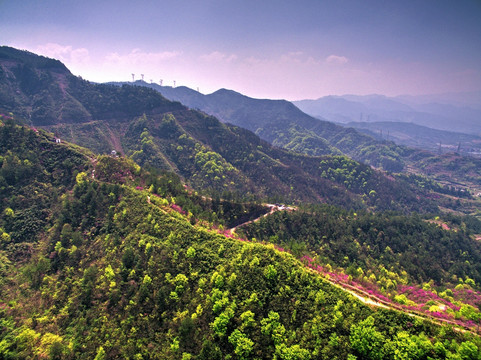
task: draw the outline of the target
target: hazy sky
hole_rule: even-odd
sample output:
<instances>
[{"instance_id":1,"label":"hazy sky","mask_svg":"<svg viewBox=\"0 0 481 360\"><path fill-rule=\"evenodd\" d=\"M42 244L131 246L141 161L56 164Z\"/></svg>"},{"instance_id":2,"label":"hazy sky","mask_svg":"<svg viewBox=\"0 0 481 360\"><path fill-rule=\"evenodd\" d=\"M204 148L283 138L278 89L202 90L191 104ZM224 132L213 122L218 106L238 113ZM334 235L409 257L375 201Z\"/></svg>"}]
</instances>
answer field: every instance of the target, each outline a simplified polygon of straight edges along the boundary
<instances>
[{"instance_id":1,"label":"hazy sky","mask_svg":"<svg viewBox=\"0 0 481 360\"><path fill-rule=\"evenodd\" d=\"M138 80L143 73L146 81L158 82L162 79L164 85L185 85L207 94L220 88L229 88L254 97L296 100L334 94L422 94L481 90L481 0L232 0L151 0L0 0L0 44L25 49L63 61L75 75L97 82L131 80L133 72Z\"/></svg>"}]
</instances>

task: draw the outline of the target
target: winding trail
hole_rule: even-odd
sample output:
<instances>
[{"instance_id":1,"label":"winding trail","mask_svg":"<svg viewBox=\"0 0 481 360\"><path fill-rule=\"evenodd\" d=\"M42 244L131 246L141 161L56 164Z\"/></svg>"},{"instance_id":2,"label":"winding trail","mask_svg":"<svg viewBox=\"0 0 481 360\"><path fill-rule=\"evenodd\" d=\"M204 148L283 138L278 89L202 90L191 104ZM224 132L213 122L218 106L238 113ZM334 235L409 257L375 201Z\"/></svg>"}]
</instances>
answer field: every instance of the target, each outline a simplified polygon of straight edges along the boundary
<instances>
[{"instance_id":1,"label":"winding trail","mask_svg":"<svg viewBox=\"0 0 481 360\"><path fill-rule=\"evenodd\" d=\"M341 290L351 295L364 304L373 307L402 312L404 314L411 317L429 321L438 325L451 325L454 330L459 332L468 333L478 336L480 335L479 329L475 330L464 326L448 319L437 318L425 313L405 308L402 306L380 298L375 295L371 294L364 290L342 281L330 279L328 275L305 264L305 268L312 273L322 277L327 282ZM270 212L226 230L231 234L235 233L236 229L243 226L257 221L278 211L294 211L298 209L294 207L288 207L283 205L265 204L265 206L270 208ZM150 203L150 197L148 197L146 201Z\"/></svg>"},{"instance_id":2,"label":"winding trail","mask_svg":"<svg viewBox=\"0 0 481 360\"><path fill-rule=\"evenodd\" d=\"M477 336L480 334L479 329L475 330L472 329L459 324L452 320L437 318L424 313L413 310L406 309L400 305L397 305L391 302L382 299L363 290L344 282L332 280L327 277L321 272L306 266L310 271L322 276L323 279L332 285L346 292L355 297L363 303L372 307L382 308L401 312L409 316L423 320L427 320L439 325L452 325L455 331L466 333L467 332Z\"/></svg>"},{"instance_id":3,"label":"winding trail","mask_svg":"<svg viewBox=\"0 0 481 360\"><path fill-rule=\"evenodd\" d=\"M227 229L231 234L235 232L237 228L241 227L260 220L265 217L269 216L278 211L294 211L298 208L281 205L269 204L264 204L265 206L270 208L270 211L267 213L262 215L257 218L248 221L231 228Z\"/></svg>"}]
</instances>

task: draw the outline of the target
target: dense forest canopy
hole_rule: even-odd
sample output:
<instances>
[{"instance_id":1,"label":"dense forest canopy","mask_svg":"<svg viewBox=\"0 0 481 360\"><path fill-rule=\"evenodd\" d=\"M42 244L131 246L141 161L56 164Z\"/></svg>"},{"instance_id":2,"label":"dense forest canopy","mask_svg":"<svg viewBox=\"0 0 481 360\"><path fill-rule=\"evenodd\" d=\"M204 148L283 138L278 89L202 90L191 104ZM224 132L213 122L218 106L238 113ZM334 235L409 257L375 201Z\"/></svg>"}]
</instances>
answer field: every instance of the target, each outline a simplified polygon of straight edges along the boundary
<instances>
[{"instance_id":1,"label":"dense forest canopy","mask_svg":"<svg viewBox=\"0 0 481 360\"><path fill-rule=\"evenodd\" d=\"M164 173L150 173L125 157L97 156L66 143L56 144L50 134L27 129L5 121L0 128L0 135L16 140L1 148L3 185L2 195L16 200L34 186L33 198L38 211L44 212L45 223L39 224L28 234L16 230L25 226L27 205L18 201L2 202L1 282L0 317L1 326L0 349L3 358L27 358L78 359L86 358L235 359L394 358L401 356L424 358L469 358L478 354L481 343L478 337L391 310L370 308L309 270L291 254L271 246L223 236L207 214L215 202L189 192L175 176ZM23 164L29 155L36 165L35 173L17 172L12 175L7 164L16 157ZM237 207L224 200L216 222L225 216L226 225ZM262 212L261 206L238 208L237 213ZM58 195L41 201L54 188ZM177 200L193 210L182 209ZM345 210L337 209L339 215L346 215ZM31 148L44 150L32 154ZM29 247L28 253L18 250Z\"/></svg>"}]
</instances>

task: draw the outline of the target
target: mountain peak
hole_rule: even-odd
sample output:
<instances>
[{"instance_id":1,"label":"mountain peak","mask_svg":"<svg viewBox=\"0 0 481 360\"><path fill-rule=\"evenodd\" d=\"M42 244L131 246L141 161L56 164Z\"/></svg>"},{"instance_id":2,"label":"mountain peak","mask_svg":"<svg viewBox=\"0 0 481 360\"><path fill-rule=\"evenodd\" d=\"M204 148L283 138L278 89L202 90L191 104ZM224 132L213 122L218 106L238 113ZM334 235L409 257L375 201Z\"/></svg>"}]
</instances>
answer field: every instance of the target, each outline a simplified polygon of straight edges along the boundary
<instances>
[{"instance_id":1,"label":"mountain peak","mask_svg":"<svg viewBox=\"0 0 481 360\"><path fill-rule=\"evenodd\" d=\"M237 96L248 97L240 93L230 89L222 88L214 92L209 95L233 95Z\"/></svg>"}]
</instances>

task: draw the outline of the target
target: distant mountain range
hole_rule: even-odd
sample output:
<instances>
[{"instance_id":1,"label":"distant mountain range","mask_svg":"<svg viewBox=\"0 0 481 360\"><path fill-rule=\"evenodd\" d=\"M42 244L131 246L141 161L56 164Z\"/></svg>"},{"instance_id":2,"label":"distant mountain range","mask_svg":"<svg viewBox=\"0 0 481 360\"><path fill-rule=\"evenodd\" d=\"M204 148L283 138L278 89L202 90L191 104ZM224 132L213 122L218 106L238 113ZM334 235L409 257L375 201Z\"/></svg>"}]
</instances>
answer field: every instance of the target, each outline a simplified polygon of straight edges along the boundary
<instances>
[{"instance_id":1,"label":"distant mountain range","mask_svg":"<svg viewBox=\"0 0 481 360\"><path fill-rule=\"evenodd\" d=\"M225 122L247 128L273 144L296 152L311 155L336 154L342 153L356 160L390 171L398 172L407 169L412 172L431 176L449 186L456 188L468 178L471 185L466 185L478 194L478 187L481 183L481 164L479 159L465 159L464 155L478 155L480 143L477 136L436 130L408 123L400 124L394 130L392 122L386 122L386 126L377 129L373 126L372 130L361 129L362 124L337 124L307 115L287 101L280 100L254 99L230 90L222 89L206 96L187 87L165 87L136 80L135 85L154 88L170 100L179 101L192 108L196 108L213 115ZM373 107L374 103L379 108L394 108L405 111L409 106L381 96L365 97ZM359 104L345 100L352 105L359 108ZM119 86L132 83L115 83ZM453 155L459 149L460 154ZM380 137L380 130L385 133Z\"/></svg>"},{"instance_id":2,"label":"distant mountain range","mask_svg":"<svg viewBox=\"0 0 481 360\"><path fill-rule=\"evenodd\" d=\"M479 136L449 131L439 130L411 123L393 122L386 121L382 122L349 122L343 126L354 128L371 136L380 141L384 140L393 141L397 144L412 147L429 150L435 153L440 154L450 152L455 152L471 156L481 156L481 137Z\"/></svg>"},{"instance_id":3,"label":"distant mountain range","mask_svg":"<svg viewBox=\"0 0 481 360\"><path fill-rule=\"evenodd\" d=\"M347 128L309 116L288 101L253 99L230 90L220 90L210 95L203 95L186 88L159 88L167 97L183 100L191 109L176 101L172 102L148 87L156 85L143 83L123 85L94 84L72 75L64 65L57 61L7 47L0 47L0 112L11 113L26 124L55 132L57 136L89 148L98 153L109 153L112 149L129 156L142 165L173 171L198 190L220 193L235 193L239 195L274 200L326 202L351 207L395 208L399 210L435 209L427 191L459 192L459 185L476 193L481 181L481 166L478 161L452 156L439 157L434 154L396 145L386 140L379 141L352 128ZM372 167L350 160L341 153L372 166L399 173L407 164L410 172L428 175L443 181L447 186L444 190L434 183L427 185L424 180L409 178L393 181L393 177L374 171ZM213 114L229 124L222 124Z\"/></svg>"},{"instance_id":4,"label":"distant mountain range","mask_svg":"<svg viewBox=\"0 0 481 360\"><path fill-rule=\"evenodd\" d=\"M296 101L293 103L303 111L313 116L340 123L363 122L401 122L412 123L435 129L479 135L481 134L481 92L462 94L453 94L426 96L402 96L391 98L379 95L359 96L352 95L323 97L316 100L306 100Z\"/></svg>"},{"instance_id":5,"label":"distant mountain range","mask_svg":"<svg viewBox=\"0 0 481 360\"><path fill-rule=\"evenodd\" d=\"M330 96L316 100L306 100L293 103L303 112L292 106L289 102L281 100L253 99L230 90L222 89L211 94L205 95L186 87L173 87L147 83L139 80L134 84L153 88L162 93L165 97L213 115L223 121L247 128L275 145L311 155L334 154L341 152L357 160L392 171L398 171L402 169L406 160L405 151L394 144L428 150L436 153L459 152L464 155L479 156L481 151L481 137L472 133L463 134L460 129L451 124L457 122L449 117L461 116L469 122L471 131L477 129L476 117L481 111L475 108L481 105L481 100L477 103L478 93L465 94L464 98L455 93L436 97L430 96L389 98L381 95L361 96L348 95L341 97ZM419 125L410 120L415 119L426 122L427 126ZM444 122L451 131L437 129ZM334 126L331 122L337 122L340 126ZM403 123L399 118L410 121ZM130 83L115 83L118 85Z\"/></svg>"}]
</instances>

